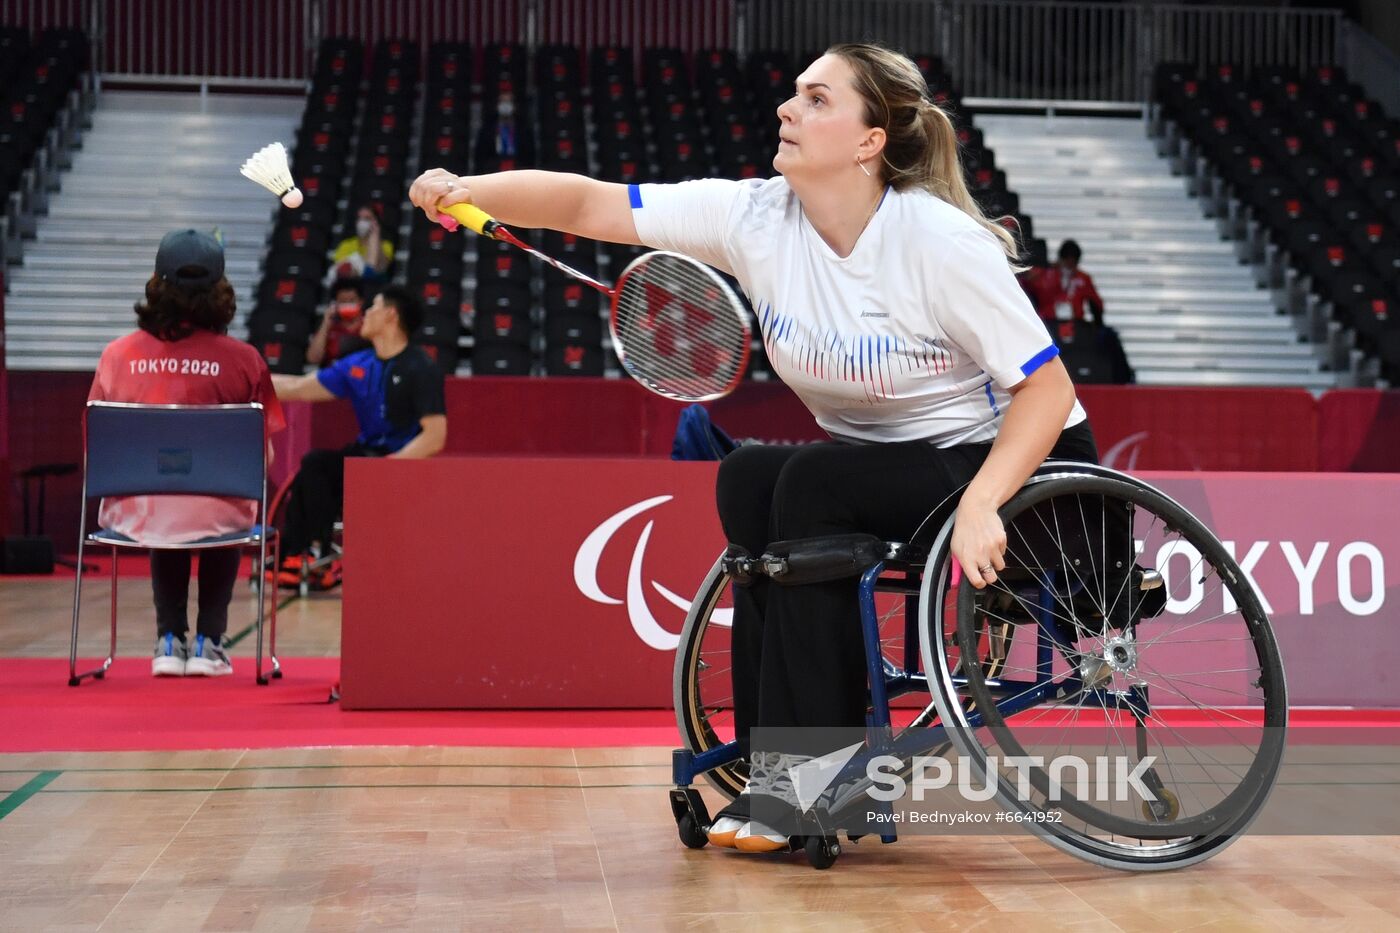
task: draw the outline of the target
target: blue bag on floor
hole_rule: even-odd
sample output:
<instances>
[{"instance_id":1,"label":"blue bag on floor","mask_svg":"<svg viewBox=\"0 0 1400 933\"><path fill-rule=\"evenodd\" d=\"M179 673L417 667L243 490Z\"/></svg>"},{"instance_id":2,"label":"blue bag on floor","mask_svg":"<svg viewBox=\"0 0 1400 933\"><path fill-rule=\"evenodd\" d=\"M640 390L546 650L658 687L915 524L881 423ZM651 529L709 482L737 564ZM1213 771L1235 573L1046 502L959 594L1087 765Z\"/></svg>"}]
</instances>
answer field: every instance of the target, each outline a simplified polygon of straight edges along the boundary
<instances>
[{"instance_id":1,"label":"blue bag on floor","mask_svg":"<svg viewBox=\"0 0 1400 933\"><path fill-rule=\"evenodd\" d=\"M681 412L672 448L671 459L682 461L717 461L738 447L737 443L711 421L706 409L701 404L692 404Z\"/></svg>"}]
</instances>

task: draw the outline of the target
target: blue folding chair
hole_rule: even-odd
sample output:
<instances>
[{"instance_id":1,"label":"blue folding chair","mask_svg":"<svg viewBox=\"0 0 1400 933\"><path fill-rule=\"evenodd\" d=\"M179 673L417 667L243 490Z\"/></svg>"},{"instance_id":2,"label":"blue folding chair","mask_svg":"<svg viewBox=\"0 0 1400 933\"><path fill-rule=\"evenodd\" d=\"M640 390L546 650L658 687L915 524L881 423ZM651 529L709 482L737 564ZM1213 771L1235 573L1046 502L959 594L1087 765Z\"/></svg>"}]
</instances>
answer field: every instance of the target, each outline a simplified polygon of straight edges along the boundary
<instances>
[{"instance_id":1,"label":"blue folding chair","mask_svg":"<svg viewBox=\"0 0 1400 933\"><path fill-rule=\"evenodd\" d=\"M258 547L258 569L265 567L269 540L277 563L279 546L276 528L267 528L267 440L263 406L257 403L229 405L153 405L93 401L86 406L82 514L80 522L70 658L69 686L77 686L86 676L101 680L112 665L116 647L116 622L118 555L120 548L152 549L152 545L108 529L87 532L87 503L90 498L144 495L208 495L250 499L259 502L258 523L247 529L214 535L181 545L160 545L153 549L192 550L233 546ZM88 543L112 547L110 645L107 659L99 667L78 674L77 659L84 549ZM258 573L257 643L255 669L257 684L269 683L263 673L264 573ZM282 677L276 653L276 600L274 591L269 650L272 677Z\"/></svg>"}]
</instances>

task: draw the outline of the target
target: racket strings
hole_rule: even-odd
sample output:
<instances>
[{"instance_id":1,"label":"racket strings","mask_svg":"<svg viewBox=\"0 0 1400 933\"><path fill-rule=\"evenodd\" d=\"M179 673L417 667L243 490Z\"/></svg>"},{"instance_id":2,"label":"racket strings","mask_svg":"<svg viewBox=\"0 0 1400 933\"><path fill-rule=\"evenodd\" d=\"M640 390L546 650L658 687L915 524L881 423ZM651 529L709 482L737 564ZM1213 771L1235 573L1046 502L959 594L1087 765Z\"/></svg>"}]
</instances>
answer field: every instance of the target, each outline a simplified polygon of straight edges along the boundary
<instances>
[{"instance_id":1,"label":"racket strings","mask_svg":"<svg viewBox=\"0 0 1400 933\"><path fill-rule=\"evenodd\" d=\"M740 380L746 364L750 334L746 312L731 289L715 273L696 262L675 254L655 253L635 262L623 279L614 310L613 328L621 362L631 375L662 395L689 400L702 400L725 394Z\"/></svg>"}]
</instances>

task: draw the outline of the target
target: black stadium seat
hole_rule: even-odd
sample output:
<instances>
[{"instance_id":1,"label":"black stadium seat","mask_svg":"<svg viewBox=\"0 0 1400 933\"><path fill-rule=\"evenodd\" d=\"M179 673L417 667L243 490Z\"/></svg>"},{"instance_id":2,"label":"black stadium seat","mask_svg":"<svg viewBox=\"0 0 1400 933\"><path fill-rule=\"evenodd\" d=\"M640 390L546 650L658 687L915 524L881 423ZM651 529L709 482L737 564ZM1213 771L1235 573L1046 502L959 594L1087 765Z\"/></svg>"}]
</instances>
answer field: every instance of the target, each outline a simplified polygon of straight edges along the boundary
<instances>
[{"instance_id":1,"label":"black stadium seat","mask_svg":"<svg viewBox=\"0 0 1400 933\"><path fill-rule=\"evenodd\" d=\"M528 348L509 343L496 343L482 344L478 343L473 349L471 359L472 372L474 376L508 375L513 376L527 376L532 374L533 356Z\"/></svg>"},{"instance_id":2,"label":"black stadium seat","mask_svg":"<svg viewBox=\"0 0 1400 933\"><path fill-rule=\"evenodd\" d=\"M509 42L432 41L424 50L407 38L387 36L372 42L329 36L319 44L291 157L294 172L306 197L302 208L279 212L257 293L263 313L291 309L311 315L324 297L331 250L352 232L356 210L366 204L381 212L382 227L397 249L389 277L404 282L426 307L433 322L419 338L449 370L455 364L457 309L471 308L474 373L602 373L607 356L604 343L605 297L504 243L445 231L407 209L408 170L439 166L463 175L539 165L630 184L706 177L761 178L772 176L778 106L791 97L798 63L787 51L758 50L742 56L727 48L690 52L681 48L544 44L535 49ZM961 157L975 195L988 212L1022 221L1023 249L1044 251L984 136L968 121L957 81L938 54L914 55L931 96L948 110L958 132ZM614 279L640 251L550 233L539 238L546 252L590 275ZM1228 118L1241 124L1248 118L1245 81L1216 70L1211 88L1229 87L1236 98ZM0 181L22 170L10 164L21 140L0 148ZM1241 129L1231 151L1244 156L1250 138ZM0 72L10 66L11 55L0 56ZM1378 113L1365 126L1385 122Z\"/></svg>"}]
</instances>

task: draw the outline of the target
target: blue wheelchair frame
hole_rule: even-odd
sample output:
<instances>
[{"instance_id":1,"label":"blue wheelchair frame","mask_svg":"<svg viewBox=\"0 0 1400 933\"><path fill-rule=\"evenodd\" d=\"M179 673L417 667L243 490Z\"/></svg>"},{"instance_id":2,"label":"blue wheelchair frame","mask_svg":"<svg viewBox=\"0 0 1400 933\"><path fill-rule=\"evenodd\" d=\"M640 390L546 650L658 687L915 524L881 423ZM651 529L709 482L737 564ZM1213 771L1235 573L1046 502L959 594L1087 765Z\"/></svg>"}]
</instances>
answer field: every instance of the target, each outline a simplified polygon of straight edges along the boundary
<instances>
[{"instance_id":1,"label":"blue wheelchair frame","mask_svg":"<svg viewBox=\"0 0 1400 933\"><path fill-rule=\"evenodd\" d=\"M891 560L881 560L864 571L859 582L859 603L871 704L866 724L866 750L852 757L830 786L837 787L865 775L869 761L876 756L891 755L904 759L930 752L948 739L944 725L914 730L897 738L892 735L890 700L917 691L931 693L926 673L919 672L919 600L921 572L916 564L906 560L891 568ZM1121 693L1087 687L1076 671L1054 683L1053 662L1055 651L1071 651L1054 619L1056 572L1047 570L1036 587L1034 620L1037 628L1035 680L1031 681L990 678L985 682L992 693L1009 697L996 708L1004 718L1045 702L1077 695L1081 702L1092 701L1095 708L1122 708L1144 718L1151 712L1146 688L1138 684ZM683 747L672 754L672 808L678 819L685 809L694 810L699 799L691 787L695 779L740 757L738 741L732 741L696 755ZM876 592L906 593L904 658L902 668L887 660L882 653ZM973 711L967 715L968 726L976 728L983 720ZM895 842L897 835L892 831L879 835L883 843ZM903 578L880 580L887 570L903 573ZM966 685L966 677L953 676L954 686ZM709 823L708 814L700 813L703 822ZM1075 583L1069 595L1081 587Z\"/></svg>"}]
</instances>

